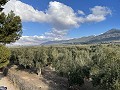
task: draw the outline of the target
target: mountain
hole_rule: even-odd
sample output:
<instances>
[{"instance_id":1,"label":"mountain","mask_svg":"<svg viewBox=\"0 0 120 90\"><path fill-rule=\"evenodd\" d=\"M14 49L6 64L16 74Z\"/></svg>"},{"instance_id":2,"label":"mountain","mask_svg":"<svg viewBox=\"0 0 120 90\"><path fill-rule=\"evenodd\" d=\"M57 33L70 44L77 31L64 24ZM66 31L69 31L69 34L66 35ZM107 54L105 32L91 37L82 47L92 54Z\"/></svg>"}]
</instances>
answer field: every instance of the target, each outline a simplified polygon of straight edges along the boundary
<instances>
[{"instance_id":1,"label":"mountain","mask_svg":"<svg viewBox=\"0 0 120 90\"><path fill-rule=\"evenodd\" d=\"M60 44L79 44L87 42L95 36L87 36L89 37L76 38L68 40L64 40L56 41L50 41L40 44L43 45L47 45Z\"/></svg>"},{"instance_id":2,"label":"mountain","mask_svg":"<svg viewBox=\"0 0 120 90\"><path fill-rule=\"evenodd\" d=\"M42 45L46 45L61 44L87 44L102 43L108 43L112 42L116 43L120 43L120 30L118 29L112 29L102 34L95 36L90 36L86 37L78 38L67 40L54 41L50 41L48 42L42 43Z\"/></svg>"},{"instance_id":3,"label":"mountain","mask_svg":"<svg viewBox=\"0 0 120 90\"><path fill-rule=\"evenodd\" d=\"M109 42L107 43L111 42L120 41L120 30L116 29L112 29L100 35L96 36L86 43L106 43Z\"/></svg>"}]
</instances>

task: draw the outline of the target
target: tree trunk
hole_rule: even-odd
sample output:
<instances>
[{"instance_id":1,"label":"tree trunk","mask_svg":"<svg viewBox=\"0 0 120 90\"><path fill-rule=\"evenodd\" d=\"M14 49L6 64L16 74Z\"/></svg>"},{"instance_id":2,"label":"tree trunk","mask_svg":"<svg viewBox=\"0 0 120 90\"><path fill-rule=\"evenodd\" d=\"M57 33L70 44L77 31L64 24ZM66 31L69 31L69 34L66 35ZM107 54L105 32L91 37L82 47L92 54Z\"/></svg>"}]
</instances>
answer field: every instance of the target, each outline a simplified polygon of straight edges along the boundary
<instances>
[{"instance_id":1,"label":"tree trunk","mask_svg":"<svg viewBox=\"0 0 120 90\"><path fill-rule=\"evenodd\" d=\"M38 76L41 76L41 69L40 67L37 71Z\"/></svg>"}]
</instances>

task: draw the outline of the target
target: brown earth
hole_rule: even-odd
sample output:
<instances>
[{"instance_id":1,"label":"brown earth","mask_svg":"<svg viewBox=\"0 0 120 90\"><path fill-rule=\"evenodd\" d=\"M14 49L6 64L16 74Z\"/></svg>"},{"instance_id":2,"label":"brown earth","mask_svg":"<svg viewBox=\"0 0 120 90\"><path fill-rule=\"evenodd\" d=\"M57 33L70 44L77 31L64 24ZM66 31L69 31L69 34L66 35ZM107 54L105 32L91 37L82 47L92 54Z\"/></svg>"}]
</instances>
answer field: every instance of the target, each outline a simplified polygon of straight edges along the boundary
<instances>
[{"instance_id":1,"label":"brown earth","mask_svg":"<svg viewBox=\"0 0 120 90\"><path fill-rule=\"evenodd\" d=\"M45 68L45 70L43 74L44 75L39 76L36 74L29 72L29 70L24 70L26 71L22 70L19 70L14 67L13 67L10 69L11 73L14 73L14 71L16 76L20 76L21 80L25 80L27 82L31 85L38 87L40 87L40 90L67 90L67 86L68 88L67 83L68 83L66 78L60 77L57 75L56 74L56 73L48 68Z\"/></svg>"},{"instance_id":2,"label":"brown earth","mask_svg":"<svg viewBox=\"0 0 120 90\"><path fill-rule=\"evenodd\" d=\"M4 86L7 87L8 90L19 90L14 86L13 85L8 79L8 78L3 76L1 72L0 73L0 86Z\"/></svg>"},{"instance_id":3,"label":"brown earth","mask_svg":"<svg viewBox=\"0 0 120 90\"><path fill-rule=\"evenodd\" d=\"M39 76L35 74L30 72L27 70L23 71L25 70L19 70L15 67L17 66L13 67L9 70L12 72L12 73L20 77L22 79L20 80L25 80L27 82L31 85L35 86L40 87L40 90L94 90L98 90L94 88L93 89L92 83L90 81L86 80L85 79L85 84L81 87L77 87L75 86L73 87L74 89L71 88L71 89L70 88L68 89L68 83L67 79L59 76L53 71L52 72L49 68L45 68L43 75L39 77ZM9 81L7 77L4 77L0 72L0 86L7 86L8 88L8 90L19 90L14 86L13 85L10 81ZM74 88L76 87L77 89Z\"/></svg>"}]
</instances>

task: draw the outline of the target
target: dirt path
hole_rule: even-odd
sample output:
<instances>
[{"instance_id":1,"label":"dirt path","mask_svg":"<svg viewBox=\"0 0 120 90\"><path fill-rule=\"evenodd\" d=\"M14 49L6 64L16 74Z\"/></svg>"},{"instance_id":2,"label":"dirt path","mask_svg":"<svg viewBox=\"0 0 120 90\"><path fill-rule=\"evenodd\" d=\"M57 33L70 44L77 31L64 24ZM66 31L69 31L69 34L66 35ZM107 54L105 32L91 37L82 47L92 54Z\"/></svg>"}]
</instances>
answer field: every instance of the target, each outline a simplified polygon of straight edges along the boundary
<instances>
[{"instance_id":1,"label":"dirt path","mask_svg":"<svg viewBox=\"0 0 120 90\"><path fill-rule=\"evenodd\" d=\"M30 74L29 70L20 70L16 69L15 65L14 67L12 67L9 71L10 73L15 75L19 78L16 79L18 80L20 79L22 84L22 82L25 83L26 81L26 86L31 87L29 88L33 88L36 87L41 89L39 90L67 90L67 80L61 77L59 77L54 73L52 72L54 71L52 71L47 68L45 68L44 74L42 76L38 76L37 74L31 72ZM37 88L36 90L38 90Z\"/></svg>"},{"instance_id":2,"label":"dirt path","mask_svg":"<svg viewBox=\"0 0 120 90\"><path fill-rule=\"evenodd\" d=\"M0 73L0 86L6 86L8 90L18 90L18 89L14 87L10 81L9 82L8 78L3 76L1 72Z\"/></svg>"}]
</instances>

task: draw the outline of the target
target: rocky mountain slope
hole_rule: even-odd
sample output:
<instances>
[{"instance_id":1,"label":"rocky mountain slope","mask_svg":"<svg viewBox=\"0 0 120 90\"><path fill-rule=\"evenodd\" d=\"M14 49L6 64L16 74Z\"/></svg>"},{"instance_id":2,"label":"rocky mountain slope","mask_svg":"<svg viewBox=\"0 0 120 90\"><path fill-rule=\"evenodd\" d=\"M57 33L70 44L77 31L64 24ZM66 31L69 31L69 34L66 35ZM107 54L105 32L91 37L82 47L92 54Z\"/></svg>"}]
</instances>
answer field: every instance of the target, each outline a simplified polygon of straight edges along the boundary
<instances>
[{"instance_id":1,"label":"rocky mountain slope","mask_svg":"<svg viewBox=\"0 0 120 90\"><path fill-rule=\"evenodd\" d=\"M106 43L115 42L120 43L120 30L118 29L112 29L102 34L95 36L91 36L79 38L67 40L55 41L51 41L43 43L42 44L42 45L46 45L61 44L87 44L102 43Z\"/></svg>"}]
</instances>

